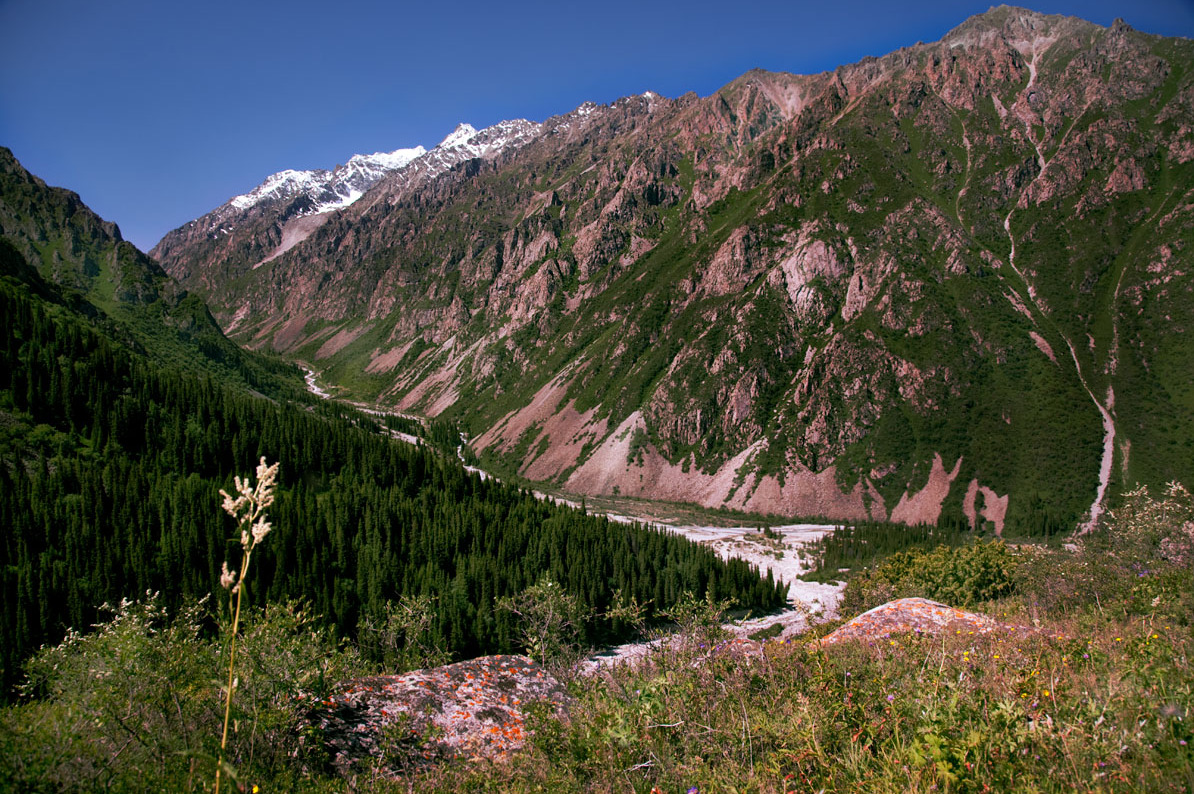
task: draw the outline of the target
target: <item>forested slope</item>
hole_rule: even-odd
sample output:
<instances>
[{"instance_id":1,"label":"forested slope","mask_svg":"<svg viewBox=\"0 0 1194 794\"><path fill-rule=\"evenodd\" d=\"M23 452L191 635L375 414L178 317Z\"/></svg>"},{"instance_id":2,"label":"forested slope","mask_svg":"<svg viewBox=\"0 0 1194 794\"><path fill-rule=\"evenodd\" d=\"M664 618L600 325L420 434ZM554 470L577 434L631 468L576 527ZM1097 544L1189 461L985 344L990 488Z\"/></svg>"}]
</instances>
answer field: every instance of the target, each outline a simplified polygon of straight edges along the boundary
<instances>
[{"instance_id":1,"label":"forested slope","mask_svg":"<svg viewBox=\"0 0 1194 794\"><path fill-rule=\"evenodd\" d=\"M529 493L475 476L428 447L398 443L385 436L372 419L334 406L270 399L200 365L188 367L149 356L118 332L122 326L76 291L45 281L8 241L0 238L0 314L7 320L0 360L0 681L9 693L25 657L41 645L58 641L69 627L84 630L96 620L98 605L157 590L171 607L216 591L220 567L236 541L217 492L237 473L248 473L261 456L282 462L279 499L271 510L275 534L259 553L250 597L257 603L304 598L344 636L352 637L361 616L383 613L386 601L403 594L431 594L437 600L432 633L454 656L516 649L514 617L493 611L495 598L518 593L547 573L596 612L607 608L615 588L665 609L682 590L734 598L745 607L780 606L784 592L741 563L723 564L707 549L658 531L609 525L607 520L536 501ZM582 632L588 642L616 638L620 628L595 619Z\"/></svg>"}]
</instances>

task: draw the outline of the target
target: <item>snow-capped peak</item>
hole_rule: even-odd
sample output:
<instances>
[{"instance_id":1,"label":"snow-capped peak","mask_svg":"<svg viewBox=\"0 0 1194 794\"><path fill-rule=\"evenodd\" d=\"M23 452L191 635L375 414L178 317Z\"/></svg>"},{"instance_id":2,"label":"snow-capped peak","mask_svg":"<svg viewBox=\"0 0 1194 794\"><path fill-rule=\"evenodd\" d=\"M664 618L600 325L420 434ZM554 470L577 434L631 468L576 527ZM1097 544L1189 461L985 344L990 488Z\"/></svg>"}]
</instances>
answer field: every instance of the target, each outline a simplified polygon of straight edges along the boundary
<instances>
[{"instance_id":1,"label":"snow-capped peak","mask_svg":"<svg viewBox=\"0 0 1194 794\"><path fill-rule=\"evenodd\" d=\"M467 123L460 123L453 132L443 139L436 148L456 148L467 143L471 138L477 134L477 130L471 125Z\"/></svg>"},{"instance_id":2,"label":"snow-capped peak","mask_svg":"<svg viewBox=\"0 0 1194 794\"><path fill-rule=\"evenodd\" d=\"M288 216L318 214L341 209L354 203L374 185L391 174L416 167L422 178L430 178L466 159L492 157L505 148L524 145L537 135L541 125L525 120L504 121L479 131L470 124L461 123L431 151L419 146L386 152L353 155L347 163L332 170L287 170L276 173L251 192L234 197L227 203L236 210L244 211L265 202L292 202L304 195L310 202L303 206L293 206L287 211Z\"/></svg>"},{"instance_id":3,"label":"snow-capped peak","mask_svg":"<svg viewBox=\"0 0 1194 794\"><path fill-rule=\"evenodd\" d=\"M462 123L429 154L449 157L453 162L461 159L491 157L507 147L518 147L530 141L539 133L540 124L522 119L502 121L480 130L467 123Z\"/></svg>"},{"instance_id":4,"label":"snow-capped peak","mask_svg":"<svg viewBox=\"0 0 1194 794\"><path fill-rule=\"evenodd\" d=\"M425 147L417 146L386 152L353 155L347 162L331 171L322 169L306 171L289 169L273 174L251 192L234 197L228 204L239 210L246 210L265 201L294 199L305 193L312 201L311 207L299 214L316 214L345 207L355 202L375 183L390 173L405 167L426 153Z\"/></svg>"},{"instance_id":5,"label":"snow-capped peak","mask_svg":"<svg viewBox=\"0 0 1194 794\"><path fill-rule=\"evenodd\" d=\"M374 167L389 170L394 170L403 167L413 160L426 153L426 149L422 145L411 148L398 149L392 152L379 152L369 155L359 154L349 158L348 167Z\"/></svg>"},{"instance_id":6,"label":"snow-capped peak","mask_svg":"<svg viewBox=\"0 0 1194 794\"><path fill-rule=\"evenodd\" d=\"M315 186L327 172L323 171L301 171L287 168L270 176L260 185L249 193L233 197L229 203L239 209L246 209L265 200L273 198L282 198L300 193Z\"/></svg>"}]
</instances>

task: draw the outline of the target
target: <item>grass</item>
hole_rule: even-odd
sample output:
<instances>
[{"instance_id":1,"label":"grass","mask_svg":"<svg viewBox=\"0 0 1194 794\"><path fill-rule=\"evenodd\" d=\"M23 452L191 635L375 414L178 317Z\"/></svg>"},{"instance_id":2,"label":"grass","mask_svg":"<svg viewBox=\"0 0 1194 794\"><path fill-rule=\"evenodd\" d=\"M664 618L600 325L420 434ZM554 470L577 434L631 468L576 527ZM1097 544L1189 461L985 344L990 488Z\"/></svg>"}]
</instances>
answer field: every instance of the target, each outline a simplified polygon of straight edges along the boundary
<instances>
[{"instance_id":1,"label":"grass","mask_svg":"<svg viewBox=\"0 0 1194 794\"><path fill-rule=\"evenodd\" d=\"M1191 783L1187 635L1142 621L1088 626L1072 620L1051 632L1019 641L1007 635L930 637L913 635L832 650L812 650L804 643L769 642L764 656L748 666L726 656L694 667L690 659L656 660L573 685L579 701L570 726L539 726L533 749L508 767L474 768L466 765L433 771L414 781L416 790L601 791L832 791L1185 790ZM1008 620L1025 619L1024 613L1004 612Z\"/></svg>"}]
</instances>

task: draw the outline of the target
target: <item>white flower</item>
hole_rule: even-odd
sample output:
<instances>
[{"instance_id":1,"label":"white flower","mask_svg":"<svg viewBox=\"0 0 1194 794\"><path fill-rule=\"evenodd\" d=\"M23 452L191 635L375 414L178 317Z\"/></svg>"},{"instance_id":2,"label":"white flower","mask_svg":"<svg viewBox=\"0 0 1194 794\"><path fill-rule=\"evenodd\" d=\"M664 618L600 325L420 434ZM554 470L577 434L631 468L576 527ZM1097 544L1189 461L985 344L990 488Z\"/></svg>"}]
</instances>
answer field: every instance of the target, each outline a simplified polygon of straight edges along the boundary
<instances>
[{"instance_id":1,"label":"white flower","mask_svg":"<svg viewBox=\"0 0 1194 794\"><path fill-rule=\"evenodd\" d=\"M220 578L220 585L226 589L230 588L236 582L236 575L229 570L226 560L222 565L222 570Z\"/></svg>"},{"instance_id":2,"label":"white flower","mask_svg":"<svg viewBox=\"0 0 1194 794\"><path fill-rule=\"evenodd\" d=\"M266 465L266 459L262 456L256 471L258 481L253 500L259 512L269 507L274 502L274 488L279 468L279 462L272 465Z\"/></svg>"},{"instance_id":3,"label":"white flower","mask_svg":"<svg viewBox=\"0 0 1194 794\"><path fill-rule=\"evenodd\" d=\"M269 522L262 518L255 523L252 529L253 544L256 545L260 543L272 528Z\"/></svg>"},{"instance_id":4,"label":"white flower","mask_svg":"<svg viewBox=\"0 0 1194 794\"><path fill-rule=\"evenodd\" d=\"M222 507L229 515L235 518L239 518L239 514L244 507L248 503L248 499L244 496L239 496L234 499L221 488L220 493L224 499Z\"/></svg>"}]
</instances>

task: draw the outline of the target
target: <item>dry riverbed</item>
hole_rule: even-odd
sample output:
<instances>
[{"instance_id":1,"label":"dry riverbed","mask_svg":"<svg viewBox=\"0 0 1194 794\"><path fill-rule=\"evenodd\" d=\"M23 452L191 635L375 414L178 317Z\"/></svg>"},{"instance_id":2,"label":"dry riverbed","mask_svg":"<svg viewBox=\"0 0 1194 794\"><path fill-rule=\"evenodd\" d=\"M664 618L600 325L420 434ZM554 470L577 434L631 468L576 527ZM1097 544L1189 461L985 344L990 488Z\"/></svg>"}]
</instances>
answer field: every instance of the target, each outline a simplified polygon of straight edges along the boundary
<instances>
[{"instance_id":1,"label":"dry riverbed","mask_svg":"<svg viewBox=\"0 0 1194 794\"><path fill-rule=\"evenodd\" d=\"M801 633L814 621L835 618L843 585L805 581L799 577L810 568L801 552L803 546L833 531L833 525L797 524L770 527L779 538L767 537L755 527L723 527L688 525L673 526L655 521L650 523L709 546L724 559L740 558L756 566L764 577L770 571L775 580L789 585L788 598L789 608L779 613L725 624L724 628L734 637L744 637L776 625L780 627L778 638L783 639ZM638 642L612 648L591 656L586 667L590 670L609 664L632 660L647 655L661 640L650 642ZM611 520L627 522L641 519L620 515L608 515Z\"/></svg>"}]
</instances>

